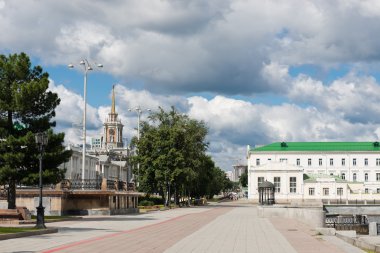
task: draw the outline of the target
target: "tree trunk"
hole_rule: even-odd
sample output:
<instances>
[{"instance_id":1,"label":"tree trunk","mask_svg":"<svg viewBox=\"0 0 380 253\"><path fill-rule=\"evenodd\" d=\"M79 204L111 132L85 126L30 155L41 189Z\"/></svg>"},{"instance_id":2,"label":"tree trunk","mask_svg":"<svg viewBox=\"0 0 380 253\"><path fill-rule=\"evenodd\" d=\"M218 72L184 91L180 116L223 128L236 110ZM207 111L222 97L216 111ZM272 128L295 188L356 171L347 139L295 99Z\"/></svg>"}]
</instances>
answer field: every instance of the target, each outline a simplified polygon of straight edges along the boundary
<instances>
[{"instance_id":1,"label":"tree trunk","mask_svg":"<svg viewBox=\"0 0 380 253\"><path fill-rule=\"evenodd\" d=\"M177 187L175 184L174 189L174 204L177 205L178 205L178 198L177 191Z\"/></svg>"},{"instance_id":2,"label":"tree trunk","mask_svg":"<svg viewBox=\"0 0 380 253\"><path fill-rule=\"evenodd\" d=\"M10 179L9 183L8 194L8 209L16 209L16 183L14 179Z\"/></svg>"},{"instance_id":3,"label":"tree trunk","mask_svg":"<svg viewBox=\"0 0 380 253\"><path fill-rule=\"evenodd\" d=\"M171 191L170 186L171 186L169 182L168 189L168 205L170 209L171 195Z\"/></svg>"}]
</instances>

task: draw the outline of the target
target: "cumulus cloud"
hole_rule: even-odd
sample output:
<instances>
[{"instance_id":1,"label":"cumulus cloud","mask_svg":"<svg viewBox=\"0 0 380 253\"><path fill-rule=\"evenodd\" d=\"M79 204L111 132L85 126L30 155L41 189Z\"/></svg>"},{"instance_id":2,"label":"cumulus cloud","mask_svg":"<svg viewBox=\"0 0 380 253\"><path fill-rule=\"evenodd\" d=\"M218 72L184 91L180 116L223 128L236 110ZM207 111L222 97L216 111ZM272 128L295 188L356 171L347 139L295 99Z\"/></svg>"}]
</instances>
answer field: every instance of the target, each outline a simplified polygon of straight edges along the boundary
<instances>
[{"instance_id":1,"label":"cumulus cloud","mask_svg":"<svg viewBox=\"0 0 380 253\"><path fill-rule=\"evenodd\" d=\"M316 106L323 111L327 111L332 114L338 115L349 122L356 123L369 123L374 124L379 123L380 112L380 108L377 102L377 95L380 91L380 87L376 80L370 76L358 76L353 73L351 73L346 76L337 79L328 85L304 75L300 75L294 80L292 88L288 94L289 98L293 101L299 103L301 102Z\"/></svg>"},{"instance_id":2,"label":"cumulus cloud","mask_svg":"<svg viewBox=\"0 0 380 253\"><path fill-rule=\"evenodd\" d=\"M190 1L158 1L140 0L118 1L107 2L81 1L75 4L51 1L40 4L34 2L14 1L1 1L0 16L0 28L6 36L0 37L0 46L6 50L24 50L46 63L63 64L74 62L80 57L86 57L105 63L106 71L125 80L139 80L144 87L156 93L216 92L222 94L250 94L260 92L273 92L282 93L283 87L270 72L274 62L279 66L313 64L326 68L344 63L360 63L366 61L379 62L380 42L372 35L378 33L378 25L380 17L379 5L376 0L331 2L327 0L317 1L249 1L239 0L219 1L215 0L209 1L194 0Z\"/></svg>"},{"instance_id":3,"label":"cumulus cloud","mask_svg":"<svg viewBox=\"0 0 380 253\"><path fill-rule=\"evenodd\" d=\"M4 35L0 37L2 53L25 51L45 65L57 65L75 62L84 57L104 63L104 70L117 79L119 83L116 87L117 110L125 126L125 136L130 139L136 132L137 119L135 113L127 112L129 108L155 109L160 106L166 109L173 105L194 118L205 121L210 129L210 153L225 165L224 157L243 153L246 144L264 144L275 141L379 140L380 131L378 127L380 112L376 97L380 90L378 81L372 76L360 71L369 67L372 72L379 72L380 43L374 35L379 33L380 5L377 0L301 1L218 0L162 1L141 0L83 1L73 3L60 1L47 1L41 4L31 1L0 1L0 29ZM57 109L58 128L66 132L68 141L80 141L81 131L71 125L82 121L83 100L81 96L63 86L51 82L50 89L58 93L62 100L61 104ZM326 80L304 73L290 75L290 70L308 64L327 71L347 66L347 75ZM101 133L102 124L110 109L109 104L94 107L88 106L88 121L89 137ZM258 102L262 93L281 97L284 103ZM243 95L247 102L232 95Z\"/></svg>"},{"instance_id":4,"label":"cumulus cloud","mask_svg":"<svg viewBox=\"0 0 380 253\"><path fill-rule=\"evenodd\" d=\"M83 98L78 94L74 92L69 90L62 85L56 85L53 80L50 80L49 86L49 90L58 94L58 95L61 100L60 105L56 109L56 116L54 120L57 122L57 131L66 133L65 141L69 143L80 143L81 141L82 131L81 131L83 119ZM101 127L102 123L99 117L98 111L99 110L87 104L86 122L86 126L89 132L96 131Z\"/></svg>"},{"instance_id":5,"label":"cumulus cloud","mask_svg":"<svg viewBox=\"0 0 380 253\"><path fill-rule=\"evenodd\" d=\"M162 107L168 109L173 106L195 119L204 121L209 128L208 140L210 144L209 151L218 165L225 169L231 169L232 163L243 162L246 150L246 145L266 144L277 141L343 141L376 140L380 138L380 127L374 122L353 120L349 115L353 114L366 100L370 101L374 95L370 94L376 84L374 80L370 78L361 79L357 77L356 83L348 82L345 78L338 80L330 86L326 87L319 82L305 76L299 76L293 80L293 86L288 95L293 101L300 100L306 97L307 101L311 101L309 106L300 106L294 103L285 103L275 106L241 100L220 95L209 99L198 96L185 97L181 96L165 96L154 94L145 90L138 90L128 89L121 85L115 85L116 97L116 109L124 126L124 135L128 141L136 135L137 119L136 113L127 110L139 105L142 109ZM62 99L62 103L57 109L57 125L66 132L67 139L75 143L79 143L81 134L70 125L76 121L81 120L82 110L78 111L82 103L81 97L60 85L55 85L51 82L51 90L57 92ZM106 105L89 111L94 116L88 116L94 127L88 133L89 137L99 136L102 132L102 125L110 111L110 106ZM351 86L360 85L361 92L354 96L349 95L354 91ZM375 104L368 103L367 110L372 107L374 111L378 111L380 107ZM142 120L147 120L148 111L142 115Z\"/></svg>"}]
</instances>

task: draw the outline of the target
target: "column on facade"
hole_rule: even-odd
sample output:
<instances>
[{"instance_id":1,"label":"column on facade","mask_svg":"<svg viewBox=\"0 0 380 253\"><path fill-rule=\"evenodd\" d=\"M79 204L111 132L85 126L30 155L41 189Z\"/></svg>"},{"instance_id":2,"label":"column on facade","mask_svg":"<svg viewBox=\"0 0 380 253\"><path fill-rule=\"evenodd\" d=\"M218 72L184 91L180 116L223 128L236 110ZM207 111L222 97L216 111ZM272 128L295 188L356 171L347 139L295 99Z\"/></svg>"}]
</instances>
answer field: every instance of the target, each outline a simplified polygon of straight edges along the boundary
<instances>
[{"instance_id":1,"label":"column on facade","mask_svg":"<svg viewBox=\"0 0 380 253\"><path fill-rule=\"evenodd\" d=\"M116 139L113 141L117 144L118 143L119 137L119 128L118 130L117 126L115 126L115 131L116 129L115 134ZM116 144L116 148L117 146Z\"/></svg>"},{"instance_id":2,"label":"column on facade","mask_svg":"<svg viewBox=\"0 0 380 253\"><path fill-rule=\"evenodd\" d=\"M70 158L70 178L68 179L73 179L73 175L74 173L75 175L75 171L73 174L74 163L74 158L73 160L74 156L73 154Z\"/></svg>"}]
</instances>

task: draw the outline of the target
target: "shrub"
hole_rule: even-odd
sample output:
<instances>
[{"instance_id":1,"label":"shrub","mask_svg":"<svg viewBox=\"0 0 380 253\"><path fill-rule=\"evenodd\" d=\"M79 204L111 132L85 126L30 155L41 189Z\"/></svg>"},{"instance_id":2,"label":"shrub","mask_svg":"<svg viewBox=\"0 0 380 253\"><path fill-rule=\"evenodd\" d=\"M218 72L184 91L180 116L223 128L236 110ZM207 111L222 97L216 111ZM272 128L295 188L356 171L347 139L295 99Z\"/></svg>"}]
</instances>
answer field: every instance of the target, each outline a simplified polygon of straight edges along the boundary
<instances>
[{"instance_id":1,"label":"shrub","mask_svg":"<svg viewBox=\"0 0 380 253\"><path fill-rule=\"evenodd\" d=\"M154 204L154 202L153 201L145 200L141 200L143 201L139 201L139 206L153 206Z\"/></svg>"},{"instance_id":2,"label":"shrub","mask_svg":"<svg viewBox=\"0 0 380 253\"><path fill-rule=\"evenodd\" d=\"M164 200L161 198L149 196L150 197L146 196L143 196L145 197L139 197L139 204L143 201L145 200L150 201L154 203L153 205L162 205L164 204Z\"/></svg>"}]
</instances>

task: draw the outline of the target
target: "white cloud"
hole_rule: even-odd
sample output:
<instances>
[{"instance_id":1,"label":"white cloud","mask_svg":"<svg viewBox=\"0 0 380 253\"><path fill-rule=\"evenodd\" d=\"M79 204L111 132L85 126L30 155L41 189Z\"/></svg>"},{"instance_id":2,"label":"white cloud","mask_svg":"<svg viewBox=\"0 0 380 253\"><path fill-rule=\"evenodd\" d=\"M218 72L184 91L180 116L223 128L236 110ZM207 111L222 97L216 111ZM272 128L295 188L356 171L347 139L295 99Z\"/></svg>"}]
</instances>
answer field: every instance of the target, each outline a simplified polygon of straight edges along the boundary
<instances>
[{"instance_id":1,"label":"white cloud","mask_svg":"<svg viewBox=\"0 0 380 253\"><path fill-rule=\"evenodd\" d=\"M289 98L298 103L301 102L316 106L322 111L326 111L332 114L338 115L346 120L355 123L379 123L380 111L377 95L380 91L380 86L372 76L358 76L353 73L351 73L346 76L335 80L329 85L325 85L321 81L315 80L303 74L294 80L293 85L288 94Z\"/></svg>"},{"instance_id":2,"label":"white cloud","mask_svg":"<svg viewBox=\"0 0 380 253\"><path fill-rule=\"evenodd\" d=\"M79 95L74 92L69 90L62 85L55 85L54 81L50 80L49 86L49 90L58 94L58 95L61 100L60 105L56 109L56 116L54 120L57 122L57 131L66 133L65 141L68 143L80 143L81 141L82 131L81 131L83 119L83 98ZM102 126L102 122L99 118L97 109L87 104L86 123L87 128L90 134L92 133L90 132L96 130Z\"/></svg>"},{"instance_id":3,"label":"white cloud","mask_svg":"<svg viewBox=\"0 0 380 253\"><path fill-rule=\"evenodd\" d=\"M197 119L203 120L210 126L210 152L222 162L223 154L234 156L248 144L263 144L275 141L371 140L379 138L379 127L380 109L376 96L380 92L379 83L369 74L356 74L369 66L374 73L380 68L380 41L373 35L379 33L380 5L377 0L301 1L218 0L162 1L140 0L116 1L83 1L77 2L47 1L42 4L32 1L0 1L0 29L4 36L0 36L0 47L3 53L24 51L46 64L66 64L84 57L101 62L105 65L104 70L120 80L123 85L117 85L117 110L125 126L125 137L130 138L135 134L136 114L128 112L128 108L140 107L154 109L161 106L167 109L173 105ZM61 85L55 85L52 81L50 89L60 94L62 101L57 110L58 127L66 132L68 140L78 142L80 134L72 129L72 123L81 123L83 98ZM290 69L310 63L327 72L332 69L339 69L343 63L348 69L349 74L328 82L303 73L294 78L289 73ZM109 104L96 108L88 106L88 119L89 135L95 135L101 132L102 123L109 111ZM261 92L279 96L287 103L271 105L229 98L229 94L260 97ZM123 83L140 88L146 90L133 90ZM208 98L201 97L206 93Z\"/></svg>"},{"instance_id":4,"label":"white cloud","mask_svg":"<svg viewBox=\"0 0 380 253\"><path fill-rule=\"evenodd\" d=\"M247 1L243 0L225 1L166 1L131 0L106 2L81 1L74 4L54 1L48 1L43 4L21 1L9 1L1 5L0 14L0 28L5 36L0 37L0 47L8 51L24 50L46 63L65 64L76 61L80 57L86 57L104 63L105 70L124 79L140 80L144 86L152 91L165 93L206 92L218 92L224 94L248 94L265 91L282 93L281 84L262 78L261 73L269 74L269 79L276 78L269 72L273 62L280 66L291 65L314 64L326 68L344 63L378 62L380 58L380 43L372 34L377 34L380 14L378 1L344 1L332 2L327 0L317 1Z\"/></svg>"},{"instance_id":5,"label":"white cloud","mask_svg":"<svg viewBox=\"0 0 380 253\"><path fill-rule=\"evenodd\" d=\"M218 166L228 170L237 159L243 159L246 151L246 145L265 144L277 141L356 141L363 140L370 141L380 139L380 130L376 123L352 121L349 116L362 106L365 101L372 101L376 93L370 94L376 84L372 78L362 79L358 78L355 83L343 82L346 79L338 80L329 87L325 87L320 83L305 76L294 79L294 88L288 95L294 100L301 99L304 95L312 105L304 107L294 104L286 103L279 105L267 105L219 96L209 99L197 96L188 97L156 95L147 91L139 91L126 88L120 85L116 85L116 109L124 126L124 136L129 140L136 135L137 118L135 113L128 112L128 108L139 106L143 108L155 108L161 106L168 110L173 105L185 112L192 118L204 121L209 128L208 140L210 144L209 152L214 158ZM58 127L66 132L67 140L76 143L80 143L80 132L73 130L71 126L72 121L81 119L82 111L77 109L83 104L81 97L60 85L56 86L51 81L51 90L57 92L63 101L57 110L57 119ZM110 111L110 106L100 106L99 108L90 110L90 120L94 126L87 136L96 136L102 132L102 123ZM370 103L364 110L379 111L380 105ZM358 96L351 96L355 91L352 87L360 84L360 92L356 92ZM144 113L141 120L145 120L148 114ZM300 82L307 83L300 86Z\"/></svg>"}]
</instances>

